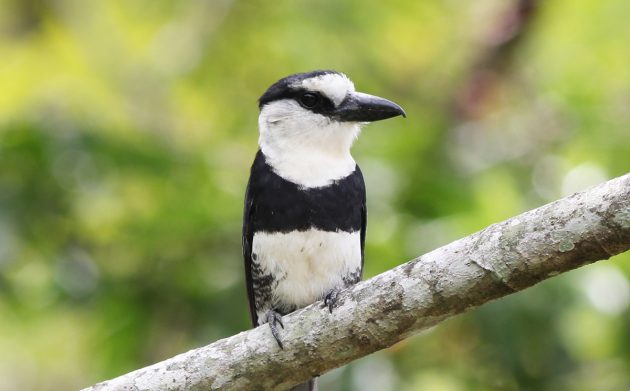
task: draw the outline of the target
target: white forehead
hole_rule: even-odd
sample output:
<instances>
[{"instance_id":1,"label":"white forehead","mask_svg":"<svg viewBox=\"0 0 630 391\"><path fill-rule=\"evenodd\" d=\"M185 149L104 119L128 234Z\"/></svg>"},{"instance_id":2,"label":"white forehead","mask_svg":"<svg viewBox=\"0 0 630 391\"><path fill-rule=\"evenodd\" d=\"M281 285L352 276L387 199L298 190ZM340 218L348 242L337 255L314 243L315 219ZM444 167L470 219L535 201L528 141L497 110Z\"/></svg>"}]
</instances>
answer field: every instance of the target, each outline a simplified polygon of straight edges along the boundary
<instances>
[{"instance_id":1,"label":"white forehead","mask_svg":"<svg viewBox=\"0 0 630 391\"><path fill-rule=\"evenodd\" d=\"M345 74L335 73L329 73L302 80L294 84L293 87L301 87L311 91L319 92L327 97L337 106L342 102L348 93L356 91L353 83Z\"/></svg>"}]
</instances>

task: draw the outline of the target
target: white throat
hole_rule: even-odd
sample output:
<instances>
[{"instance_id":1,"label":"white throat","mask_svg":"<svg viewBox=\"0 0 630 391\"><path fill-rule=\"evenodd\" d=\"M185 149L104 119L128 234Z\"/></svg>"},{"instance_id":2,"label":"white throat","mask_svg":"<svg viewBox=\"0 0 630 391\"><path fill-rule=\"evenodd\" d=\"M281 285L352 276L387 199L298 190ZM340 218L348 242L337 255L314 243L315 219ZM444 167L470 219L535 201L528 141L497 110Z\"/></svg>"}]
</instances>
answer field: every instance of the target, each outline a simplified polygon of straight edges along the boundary
<instances>
[{"instance_id":1,"label":"white throat","mask_svg":"<svg viewBox=\"0 0 630 391\"><path fill-rule=\"evenodd\" d=\"M356 123L333 121L322 115L316 114L302 108L295 102L291 100L280 100L264 106L259 116L259 127L260 133L259 144L267 162L277 174L283 178L306 188L323 187L349 175L355 170L356 164L350 153L350 148L360 132L360 126Z\"/></svg>"}]
</instances>

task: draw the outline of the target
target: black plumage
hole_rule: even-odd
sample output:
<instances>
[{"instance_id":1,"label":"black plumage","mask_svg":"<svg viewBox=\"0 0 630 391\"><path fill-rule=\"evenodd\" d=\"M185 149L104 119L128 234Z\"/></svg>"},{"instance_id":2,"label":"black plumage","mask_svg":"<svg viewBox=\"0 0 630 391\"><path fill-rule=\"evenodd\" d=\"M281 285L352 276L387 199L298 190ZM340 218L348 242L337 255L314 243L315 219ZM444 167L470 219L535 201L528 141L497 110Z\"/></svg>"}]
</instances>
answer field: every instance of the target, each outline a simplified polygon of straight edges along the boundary
<instances>
[{"instance_id":1,"label":"black plumage","mask_svg":"<svg viewBox=\"0 0 630 391\"><path fill-rule=\"evenodd\" d=\"M353 232L360 231L361 269L358 275L343 276L348 285L360 279L362 270L367 214L365 188L363 177L358 165L351 174L324 187L312 188L304 188L277 175L265 160L264 154L259 150L253 163L245 198L242 241L245 265L247 290L253 326L258 326L257 309L267 308L277 276L263 273L252 250L253 233L263 231L268 233L279 232L305 231L311 229L333 232ZM287 313L286 308L296 309L292 303L282 303L276 310L282 314ZM294 262L300 262L298 253Z\"/></svg>"}]
</instances>

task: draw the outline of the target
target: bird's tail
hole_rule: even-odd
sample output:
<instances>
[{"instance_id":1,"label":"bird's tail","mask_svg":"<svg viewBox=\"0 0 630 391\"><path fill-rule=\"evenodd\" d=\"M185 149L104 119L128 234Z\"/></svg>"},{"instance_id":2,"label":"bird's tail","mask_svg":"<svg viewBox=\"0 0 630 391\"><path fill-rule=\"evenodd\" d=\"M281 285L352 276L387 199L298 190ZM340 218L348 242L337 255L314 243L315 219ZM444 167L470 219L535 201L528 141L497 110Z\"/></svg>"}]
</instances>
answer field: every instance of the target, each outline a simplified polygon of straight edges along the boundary
<instances>
[{"instance_id":1,"label":"bird's tail","mask_svg":"<svg viewBox=\"0 0 630 391\"><path fill-rule=\"evenodd\" d=\"M293 387L288 391L318 391L317 382L317 380L318 379L314 378L306 382Z\"/></svg>"}]
</instances>

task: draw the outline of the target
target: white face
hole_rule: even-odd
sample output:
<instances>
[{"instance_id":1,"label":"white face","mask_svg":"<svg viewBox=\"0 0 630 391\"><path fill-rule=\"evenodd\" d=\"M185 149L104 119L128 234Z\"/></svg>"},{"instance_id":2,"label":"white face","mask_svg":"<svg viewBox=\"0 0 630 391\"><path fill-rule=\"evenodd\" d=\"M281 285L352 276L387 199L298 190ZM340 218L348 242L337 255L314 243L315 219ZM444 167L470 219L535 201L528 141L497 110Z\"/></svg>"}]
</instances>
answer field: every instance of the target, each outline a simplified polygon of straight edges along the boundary
<instances>
[{"instance_id":1,"label":"white face","mask_svg":"<svg viewBox=\"0 0 630 391\"><path fill-rule=\"evenodd\" d=\"M354 171L355 163L350 154L350 149L360 130L359 123L335 121L323 115L315 113L303 107L293 99L282 99L263 105L259 118L259 127L260 133L259 144L269 163L280 176L306 187L317 187L324 186L348 175ZM326 97L337 107L351 93L356 92L353 84L344 74L330 73L303 80L292 86L319 93Z\"/></svg>"}]
</instances>

